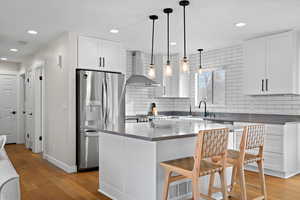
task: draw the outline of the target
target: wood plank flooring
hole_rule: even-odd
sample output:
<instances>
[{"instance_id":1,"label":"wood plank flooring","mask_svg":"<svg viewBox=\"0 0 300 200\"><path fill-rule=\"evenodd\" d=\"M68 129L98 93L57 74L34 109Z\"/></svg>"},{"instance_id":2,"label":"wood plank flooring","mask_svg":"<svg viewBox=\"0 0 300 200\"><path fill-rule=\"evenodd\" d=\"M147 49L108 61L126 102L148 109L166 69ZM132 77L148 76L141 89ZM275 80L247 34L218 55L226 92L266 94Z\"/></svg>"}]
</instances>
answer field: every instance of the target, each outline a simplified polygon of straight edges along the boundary
<instances>
[{"instance_id":1,"label":"wood plank flooring","mask_svg":"<svg viewBox=\"0 0 300 200\"><path fill-rule=\"evenodd\" d=\"M39 154L34 154L30 151L26 149L24 145L6 145L5 148L13 164L20 175L21 181L22 200L110 200L105 196L97 192L98 186L98 172L88 172L72 174L68 174L57 168L45 160L43 160ZM289 179L283 179L267 176L266 179L269 200L296 200L300 199L300 175L299 175ZM246 179L248 183L259 185L257 173L247 172L246 175ZM259 190L249 187L248 188L248 197L252 198L258 195Z\"/></svg>"}]
</instances>

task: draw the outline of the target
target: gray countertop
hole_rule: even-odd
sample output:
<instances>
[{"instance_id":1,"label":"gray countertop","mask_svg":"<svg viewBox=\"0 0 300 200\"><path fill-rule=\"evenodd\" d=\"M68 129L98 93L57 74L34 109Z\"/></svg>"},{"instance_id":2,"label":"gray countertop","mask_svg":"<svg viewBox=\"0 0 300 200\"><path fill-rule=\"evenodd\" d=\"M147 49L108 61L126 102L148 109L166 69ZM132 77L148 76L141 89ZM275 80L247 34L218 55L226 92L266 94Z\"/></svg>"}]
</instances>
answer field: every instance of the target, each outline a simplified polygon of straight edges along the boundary
<instances>
[{"instance_id":1,"label":"gray countertop","mask_svg":"<svg viewBox=\"0 0 300 200\"><path fill-rule=\"evenodd\" d=\"M300 122L300 115L288 115L270 114L266 114L244 113L226 113L216 112L214 113L209 113L210 115L206 119L218 121L237 122L261 123L272 124L283 124L291 122ZM167 111L165 112L159 112L160 115L175 116L182 116L191 114L189 112L181 111ZM201 112L193 112L192 115L194 116L203 117L203 113ZM127 116L133 118L135 117L133 116Z\"/></svg>"},{"instance_id":2,"label":"gray countertop","mask_svg":"<svg viewBox=\"0 0 300 200\"><path fill-rule=\"evenodd\" d=\"M234 127L230 124L223 124L215 123L198 119L184 119L178 118L180 119L172 119L156 121L152 122L134 123L126 123L124 131L120 131L116 132L112 131L100 131L105 133L112 134L139 139L150 141L156 141L188 137L192 137L196 136L199 131L202 130L221 128L229 128L232 130Z\"/></svg>"}]
</instances>

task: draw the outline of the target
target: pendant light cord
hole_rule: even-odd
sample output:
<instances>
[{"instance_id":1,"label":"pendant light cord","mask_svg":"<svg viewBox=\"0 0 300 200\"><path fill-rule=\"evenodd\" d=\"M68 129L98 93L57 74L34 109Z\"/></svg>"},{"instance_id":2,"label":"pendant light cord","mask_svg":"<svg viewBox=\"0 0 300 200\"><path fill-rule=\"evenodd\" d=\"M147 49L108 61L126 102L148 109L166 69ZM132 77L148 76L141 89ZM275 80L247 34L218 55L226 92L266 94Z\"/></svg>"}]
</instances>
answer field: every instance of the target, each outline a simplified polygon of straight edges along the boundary
<instances>
[{"instance_id":1,"label":"pendant light cord","mask_svg":"<svg viewBox=\"0 0 300 200\"><path fill-rule=\"evenodd\" d=\"M155 20L153 18L152 32L152 42L151 57L151 65L154 65L153 60L154 45L154 34L155 30L154 32L155 25L154 27Z\"/></svg>"},{"instance_id":2,"label":"pendant light cord","mask_svg":"<svg viewBox=\"0 0 300 200\"><path fill-rule=\"evenodd\" d=\"M200 64L200 68L202 68L202 51L200 51L200 59L199 60Z\"/></svg>"},{"instance_id":3,"label":"pendant light cord","mask_svg":"<svg viewBox=\"0 0 300 200\"><path fill-rule=\"evenodd\" d=\"M169 44L170 46L169 42L170 44L169 39L169 12L167 15L167 48L168 46L167 51L167 61L169 64L170 60L170 51L169 48L170 48Z\"/></svg>"},{"instance_id":4,"label":"pendant light cord","mask_svg":"<svg viewBox=\"0 0 300 200\"><path fill-rule=\"evenodd\" d=\"M186 6L183 6L183 11L184 25L184 58L186 58Z\"/></svg>"}]
</instances>

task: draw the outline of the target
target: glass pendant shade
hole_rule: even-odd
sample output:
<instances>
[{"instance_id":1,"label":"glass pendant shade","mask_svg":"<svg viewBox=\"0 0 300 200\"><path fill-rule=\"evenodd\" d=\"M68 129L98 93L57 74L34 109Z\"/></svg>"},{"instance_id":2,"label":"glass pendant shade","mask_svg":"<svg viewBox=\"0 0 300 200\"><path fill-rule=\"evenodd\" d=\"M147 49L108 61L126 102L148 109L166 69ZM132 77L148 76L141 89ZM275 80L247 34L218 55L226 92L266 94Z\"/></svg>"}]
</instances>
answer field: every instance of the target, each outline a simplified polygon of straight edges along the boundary
<instances>
[{"instance_id":1,"label":"glass pendant shade","mask_svg":"<svg viewBox=\"0 0 300 200\"><path fill-rule=\"evenodd\" d=\"M199 67L198 69L198 73L201 74L202 74L203 70L202 67Z\"/></svg>"},{"instance_id":2,"label":"glass pendant shade","mask_svg":"<svg viewBox=\"0 0 300 200\"><path fill-rule=\"evenodd\" d=\"M167 63L164 68L164 72L165 76L172 76L173 70L172 71L172 67L170 63L171 62L167 62Z\"/></svg>"},{"instance_id":3,"label":"glass pendant shade","mask_svg":"<svg viewBox=\"0 0 300 200\"><path fill-rule=\"evenodd\" d=\"M181 71L184 72L188 72L189 70L189 62L187 58L183 58L181 62Z\"/></svg>"},{"instance_id":4,"label":"glass pendant shade","mask_svg":"<svg viewBox=\"0 0 300 200\"><path fill-rule=\"evenodd\" d=\"M156 77L155 66L152 64L149 65L148 76L152 79L154 79Z\"/></svg>"}]
</instances>

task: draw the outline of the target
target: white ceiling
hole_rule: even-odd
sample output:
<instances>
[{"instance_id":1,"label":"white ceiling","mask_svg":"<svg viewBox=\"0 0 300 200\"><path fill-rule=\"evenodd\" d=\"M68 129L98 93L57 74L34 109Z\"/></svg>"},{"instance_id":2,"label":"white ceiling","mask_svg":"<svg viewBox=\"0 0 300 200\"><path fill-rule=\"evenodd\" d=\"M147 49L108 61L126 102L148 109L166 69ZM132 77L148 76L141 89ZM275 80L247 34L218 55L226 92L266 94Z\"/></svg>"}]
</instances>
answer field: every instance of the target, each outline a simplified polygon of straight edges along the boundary
<instances>
[{"instance_id":1,"label":"white ceiling","mask_svg":"<svg viewBox=\"0 0 300 200\"><path fill-rule=\"evenodd\" d=\"M7 57L12 61L21 61L22 57L33 53L41 46L65 31L72 31L123 42L127 48L131 49L149 51L151 42L151 22L147 16L151 14L156 14L160 17L157 22L155 51L162 53L166 51L166 17L161 10L166 7L174 7L174 12L171 16L171 41L177 42L176 46L171 48L171 52L182 52L182 42L183 38L182 27L182 8L178 4L178 0L47 0L2 0L0 6L0 57ZM245 39L262 34L300 27L300 0L191 0L191 4L187 9L187 26L188 52L196 52L197 48L211 49L238 43ZM27 29L36 29L40 33L35 36L26 34ZM234 23L243 21L247 23L247 27L239 28L235 27ZM121 29L119 33L114 35L108 31L113 28ZM16 53L8 52L9 48L17 48L21 50ZM17 41L27 41L27 45L22 45Z\"/></svg>"}]
</instances>

